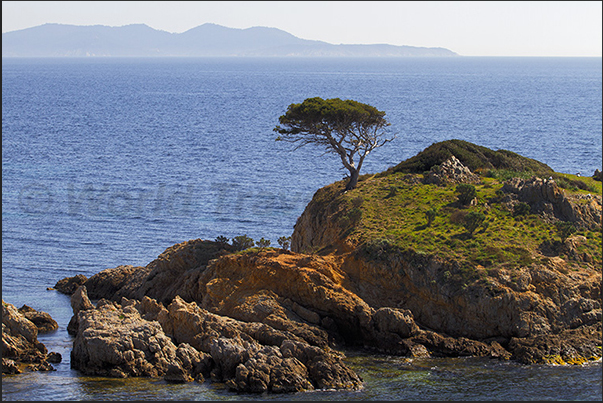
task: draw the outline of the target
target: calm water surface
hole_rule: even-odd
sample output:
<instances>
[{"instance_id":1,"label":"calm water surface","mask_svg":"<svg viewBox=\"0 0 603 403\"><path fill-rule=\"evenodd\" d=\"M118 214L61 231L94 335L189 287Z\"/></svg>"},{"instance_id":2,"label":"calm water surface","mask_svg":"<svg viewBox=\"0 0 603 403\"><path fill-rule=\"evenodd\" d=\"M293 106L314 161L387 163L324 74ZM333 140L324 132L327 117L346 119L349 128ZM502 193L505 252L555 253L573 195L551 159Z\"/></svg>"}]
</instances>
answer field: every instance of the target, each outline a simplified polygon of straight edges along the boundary
<instances>
[{"instance_id":1,"label":"calm water surface","mask_svg":"<svg viewBox=\"0 0 603 403\"><path fill-rule=\"evenodd\" d=\"M466 359L413 361L348 352L349 362L365 379L365 388L358 392L316 392L277 397L236 395L215 384L172 385L152 380L120 380L83 377L68 368L72 340L65 330L71 315L68 297L45 289L65 277L81 273L90 276L106 268L123 264L146 265L171 245L191 239L242 235L273 240L291 234L296 220L317 189L344 177L335 156L322 156L322 150L307 148L291 152L288 144L276 141L272 129L289 104L311 97L354 99L384 110L398 139L368 156L362 172L380 172L420 152L433 143L457 138L495 149L507 149L548 164L557 172L591 174L602 166L601 97L601 58L457 58L431 59L2 59L2 298L18 307L25 304L50 313L60 324L59 331L39 337L51 350L62 353L64 360L54 372L2 377L2 400L558 400L601 400L601 362L581 367L526 367L508 363Z\"/></svg>"}]
</instances>

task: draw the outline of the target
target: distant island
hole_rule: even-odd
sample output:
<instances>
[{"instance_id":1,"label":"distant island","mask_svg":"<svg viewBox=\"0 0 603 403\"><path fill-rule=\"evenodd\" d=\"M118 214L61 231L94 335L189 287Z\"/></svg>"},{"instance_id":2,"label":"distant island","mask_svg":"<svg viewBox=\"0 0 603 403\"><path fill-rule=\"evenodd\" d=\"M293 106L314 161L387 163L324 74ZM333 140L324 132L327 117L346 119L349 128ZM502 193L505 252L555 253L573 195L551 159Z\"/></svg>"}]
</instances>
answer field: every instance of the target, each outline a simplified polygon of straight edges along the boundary
<instances>
[{"instance_id":1,"label":"distant island","mask_svg":"<svg viewBox=\"0 0 603 403\"><path fill-rule=\"evenodd\" d=\"M207 23L181 33L172 33L154 29L144 24L135 24L117 27L99 25L83 26L50 23L30 28L2 33L2 57L229 57L380 57L442 57L459 56L454 51L439 47L398 46L386 44L361 45L357 44L332 44L321 41L301 39L280 29L264 27L253 27L245 29L230 28L211 23Z\"/></svg>"}]
</instances>

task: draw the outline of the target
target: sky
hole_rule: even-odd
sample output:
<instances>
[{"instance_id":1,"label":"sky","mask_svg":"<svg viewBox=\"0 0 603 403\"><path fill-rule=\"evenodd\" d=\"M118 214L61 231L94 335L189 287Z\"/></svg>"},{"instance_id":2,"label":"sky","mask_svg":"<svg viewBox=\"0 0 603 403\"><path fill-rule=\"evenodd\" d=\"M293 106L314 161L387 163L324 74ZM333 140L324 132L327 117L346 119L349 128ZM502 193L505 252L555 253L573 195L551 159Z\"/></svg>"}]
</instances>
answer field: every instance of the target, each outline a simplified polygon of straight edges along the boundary
<instances>
[{"instance_id":1,"label":"sky","mask_svg":"<svg viewBox=\"0 0 603 403\"><path fill-rule=\"evenodd\" d=\"M323 41L334 44L383 44L446 48L464 56L511 56L602 57L602 1L417 1L146 1L2 1L2 33L50 23L119 26L142 23L156 29L174 33L180 33L206 23L242 29L258 26L278 28L303 39Z\"/></svg>"}]
</instances>

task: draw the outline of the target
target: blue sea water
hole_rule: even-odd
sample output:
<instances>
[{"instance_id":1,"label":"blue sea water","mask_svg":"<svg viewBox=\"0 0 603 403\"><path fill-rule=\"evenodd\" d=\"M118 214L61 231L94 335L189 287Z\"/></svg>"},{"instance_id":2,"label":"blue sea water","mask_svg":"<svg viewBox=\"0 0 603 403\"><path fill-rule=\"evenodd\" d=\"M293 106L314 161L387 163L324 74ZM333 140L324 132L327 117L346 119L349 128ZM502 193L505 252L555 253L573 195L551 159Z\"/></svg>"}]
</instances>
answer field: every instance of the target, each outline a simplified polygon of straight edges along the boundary
<instances>
[{"instance_id":1,"label":"blue sea water","mask_svg":"<svg viewBox=\"0 0 603 403\"><path fill-rule=\"evenodd\" d=\"M272 240L291 235L296 220L317 189L342 178L345 174L336 158L310 146L293 151L290 144L275 141L273 129L289 104L311 97L354 99L385 111L397 140L373 152L366 160L362 173L377 173L419 153L433 143L457 138L496 150L504 148L545 163L558 172L590 175L602 166L602 58L490 58L486 57L373 59L327 58L21 59L2 59L2 299L18 307L25 304L50 313L59 323L60 331L39 338L65 358L54 373L35 373L2 378L2 400L157 400L267 399L271 397L237 396L211 384L175 386L148 380L121 381L82 377L68 368L71 339L65 331L71 315L68 297L45 289L65 277L81 273L90 276L106 268L123 264L146 265L171 245L191 239L241 235ZM531 368L476 360L409 361L392 357L369 357L350 351L350 361L368 382L364 391L353 394L325 392L288 396L295 400L601 400L601 363L572 368L548 367Z\"/></svg>"}]
</instances>

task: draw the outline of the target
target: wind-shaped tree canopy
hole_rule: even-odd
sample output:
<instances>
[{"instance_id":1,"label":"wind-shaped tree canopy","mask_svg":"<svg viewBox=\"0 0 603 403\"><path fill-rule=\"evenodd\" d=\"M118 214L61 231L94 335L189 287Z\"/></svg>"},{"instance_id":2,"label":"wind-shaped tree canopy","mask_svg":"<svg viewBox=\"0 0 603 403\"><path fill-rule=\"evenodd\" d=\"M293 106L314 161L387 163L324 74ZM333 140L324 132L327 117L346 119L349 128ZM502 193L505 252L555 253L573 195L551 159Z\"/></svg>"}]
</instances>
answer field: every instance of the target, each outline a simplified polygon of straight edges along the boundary
<instances>
[{"instance_id":1,"label":"wind-shaped tree canopy","mask_svg":"<svg viewBox=\"0 0 603 403\"><path fill-rule=\"evenodd\" d=\"M350 190L356 187L360 169L366 156L374 149L394 139L385 137L385 128L391 124L385 119L385 112L379 111L375 107L352 100L343 100L336 98L325 100L319 97L305 99L301 104L291 104L284 115L279 117L279 123L274 130L281 135L276 139L296 143L299 147L309 144L316 144L324 147L327 153L335 153L339 155L344 166L350 173L350 180L345 189ZM359 160L354 161L357 155Z\"/></svg>"}]
</instances>

